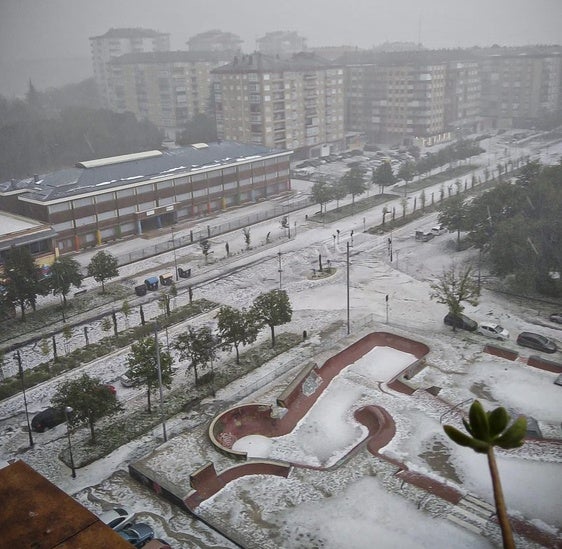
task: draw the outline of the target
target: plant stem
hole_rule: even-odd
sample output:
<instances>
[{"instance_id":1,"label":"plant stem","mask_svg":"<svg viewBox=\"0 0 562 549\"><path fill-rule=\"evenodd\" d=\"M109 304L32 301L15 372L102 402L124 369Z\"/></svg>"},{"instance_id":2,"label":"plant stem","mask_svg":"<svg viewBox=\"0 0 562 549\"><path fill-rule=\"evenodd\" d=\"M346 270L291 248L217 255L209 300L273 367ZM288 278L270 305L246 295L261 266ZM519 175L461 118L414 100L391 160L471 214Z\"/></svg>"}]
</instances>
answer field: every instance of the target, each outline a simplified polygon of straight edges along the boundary
<instances>
[{"instance_id":1,"label":"plant stem","mask_svg":"<svg viewBox=\"0 0 562 549\"><path fill-rule=\"evenodd\" d=\"M500 479L499 473L496 462L493 448L491 445L487 453L489 467L492 479L494 496L498 519L502 533L503 545L504 549L515 549L515 546L512 531L507 512Z\"/></svg>"}]
</instances>

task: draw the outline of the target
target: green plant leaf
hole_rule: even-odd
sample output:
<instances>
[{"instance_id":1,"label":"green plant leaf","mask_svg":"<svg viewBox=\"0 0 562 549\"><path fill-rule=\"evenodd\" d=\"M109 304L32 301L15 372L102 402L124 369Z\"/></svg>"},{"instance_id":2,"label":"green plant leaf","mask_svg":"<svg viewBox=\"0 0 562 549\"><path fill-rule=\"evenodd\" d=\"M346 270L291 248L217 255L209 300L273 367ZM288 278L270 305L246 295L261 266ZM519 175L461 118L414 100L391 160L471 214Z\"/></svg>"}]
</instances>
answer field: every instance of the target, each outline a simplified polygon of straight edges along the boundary
<instances>
[{"instance_id":1,"label":"green plant leaf","mask_svg":"<svg viewBox=\"0 0 562 549\"><path fill-rule=\"evenodd\" d=\"M469 412L469 421L473 436L477 439L488 442L490 439L490 434L488 422L488 417L481 403L476 399L471 406Z\"/></svg>"},{"instance_id":2,"label":"green plant leaf","mask_svg":"<svg viewBox=\"0 0 562 549\"><path fill-rule=\"evenodd\" d=\"M490 434L491 437L494 438L502 433L506 428L509 422L510 417L505 408L499 407L488 413L488 419Z\"/></svg>"},{"instance_id":3,"label":"green plant leaf","mask_svg":"<svg viewBox=\"0 0 562 549\"><path fill-rule=\"evenodd\" d=\"M457 444L461 446L470 447L472 439L469 435L467 435L459 430L453 426L449 425L444 425L443 428L445 432L450 439Z\"/></svg>"},{"instance_id":4,"label":"green plant leaf","mask_svg":"<svg viewBox=\"0 0 562 549\"><path fill-rule=\"evenodd\" d=\"M463 418L462 417L462 421L465 428L469 434L473 436L474 434L471 428L469 423Z\"/></svg>"},{"instance_id":5,"label":"green plant leaf","mask_svg":"<svg viewBox=\"0 0 562 549\"><path fill-rule=\"evenodd\" d=\"M500 437L495 440L494 444L504 449L510 449L519 447L523 445L527 427L527 422L526 417L520 416Z\"/></svg>"}]
</instances>

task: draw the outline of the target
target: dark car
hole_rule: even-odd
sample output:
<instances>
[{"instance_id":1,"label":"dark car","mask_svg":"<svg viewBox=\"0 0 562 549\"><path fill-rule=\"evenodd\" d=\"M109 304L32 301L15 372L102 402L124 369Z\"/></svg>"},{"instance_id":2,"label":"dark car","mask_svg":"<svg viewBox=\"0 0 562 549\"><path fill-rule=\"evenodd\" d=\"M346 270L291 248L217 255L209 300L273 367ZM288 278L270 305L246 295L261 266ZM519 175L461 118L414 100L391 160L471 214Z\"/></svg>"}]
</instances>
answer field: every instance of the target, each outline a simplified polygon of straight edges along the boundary
<instances>
[{"instance_id":1,"label":"dark car","mask_svg":"<svg viewBox=\"0 0 562 549\"><path fill-rule=\"evenodd\" d=\"M562 313L554 313L549 316L550 321L562 324Z\"/></svg>"},{"instance_id":2,"label":"dark car","mask_svg":"<svg viewBox=\"0 0 562 549\"><path fill-rule=\"evenodd\" d=\"M136 548L142 548L147 543L154 538L154 531L147 523L135 523L123 529L117 533Z\"/></svg>"},{"instance_id":3,"label":"dark car","mask_svg":"<svg viewBox=\"0 0 562 549\"><path fill-rule=\"evenodd\" d=\"M530 332L523 332L518 335L516 342L519 345L540 351L548 353L555 353L557 349L556 343L550 339L542 335Z\"/></svg>"},{"instance_id":4,"label":"dark car","mask_svg":"<svg viewBox=\"0 0 562 549\"><path fill-rule=\"evenodd\" d=\"M31 423L32 430L41 433L48 429L53 428L65 421L65 415L63 410L50 407L40 412L33 417Z\"/></svg>"},{"instance_id":5,"label":"dark car","mask_svg":"<svg viewBox=\"0 0 562 549\"><path fill-rule=\"evenodd\" d=\"M444 323L449 326L459 329L470 331L475 331L479 325L475 321L462 314L456 315L449 313L444 317Z\"/></svg>"}]
</instances>

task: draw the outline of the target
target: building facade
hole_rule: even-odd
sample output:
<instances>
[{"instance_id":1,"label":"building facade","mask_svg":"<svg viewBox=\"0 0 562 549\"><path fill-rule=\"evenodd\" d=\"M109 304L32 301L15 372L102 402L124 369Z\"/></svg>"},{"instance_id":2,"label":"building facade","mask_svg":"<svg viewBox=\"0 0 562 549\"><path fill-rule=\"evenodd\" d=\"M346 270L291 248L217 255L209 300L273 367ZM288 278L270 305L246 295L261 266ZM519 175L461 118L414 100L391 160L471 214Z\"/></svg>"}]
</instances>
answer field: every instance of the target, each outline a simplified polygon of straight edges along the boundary
<instances>
[{"instance_id":1,"label":"building facade","mask_svg":"<svg viewBox=\"0 0 562 549\"><path fill-rule=\"evenodd\" d=\"M220 55L220 59L225 62L230 62L234 57L242 54L241 46L243 42L241 38L235 34L214 29L196 35L190 38L187 43L189 51L194 52L213 52Z\"/></svg>"},{"instance_id":2,"label":"building facade","mask_svg":"<svg viewBox=\"0 0 562 549\"><path fill-rule=\"evenodd\" d=\"M154 51L166 51L170 49L170 35L152 30L139 28L112 28L104 34L90 38L90 43L94 77L102 103L107 108L111 108L114 103L112 84L110 76L109 64L111 60L128 53L134 53Z\"/></svg>"},{"instance_id":3,"label":"building facade","mask_svg":"<svg viewBox=\"0 0 562 549\"><path fill-rule=\"evenodd\" d=\"M13 181L0 185L0 197L9 211L40 221L51 226L56 233L56 244L59 253L67 253L133 235L183 222L239 205L278 195L290 190L289 164L292 151L229 142L198 144L189 147L167 151L154 151L78 163L75 168L54 172L33 180Z\"/></svg>"},{"instance_id":4,"label":"building facade","mask_svg":"<svg viewBox=\"0 0 562 549\"><path fill-rule=\"evenodd\" d=\"M273 31L265 34L264 36L257 39L257 51L265 55L286 57L306 50L306 39L293 31Z\"/></svg>"},{"instance_id":5,"label":"building facade","mask_svg":"<svg viewBox=\"0 0 562 549\"><path fill-rule=\"evenodd\" d=\"M119 112L131 111L140 119L148 119L163 131L167 138L174 140L191 118L200 113L212 116L211 97L211 70L222 64L219 56L212 52L163 51L126 54L109 62L109 71L113 92L112 110Z\"/></svg>"},{"instance_id":6,"label":"building facade","mask_svg":"<svg viewBox=\"0 0 562 549\"><path fill-rule=\"evenodd\" d=\"M479 52L482 84L482 115L488 120L491 127L505 128L518 127L530 127L547 119L562 108L562 47L529 47L527 48L493 48Z\"/></svg>"},{"instance_id":7,"label":"building facade","mask_svg":"<svg viewBox=\"0 0 562 549\"><path fill-rule=\"evenodd\" d=\"M262 145L268 147L292 149L298 158L328 154L344 147L344 76L342 67L311 54L301 53L285 60L257 53L243 57L213 71L215 112L218 138Z\"/></svg>"}]
</instances>

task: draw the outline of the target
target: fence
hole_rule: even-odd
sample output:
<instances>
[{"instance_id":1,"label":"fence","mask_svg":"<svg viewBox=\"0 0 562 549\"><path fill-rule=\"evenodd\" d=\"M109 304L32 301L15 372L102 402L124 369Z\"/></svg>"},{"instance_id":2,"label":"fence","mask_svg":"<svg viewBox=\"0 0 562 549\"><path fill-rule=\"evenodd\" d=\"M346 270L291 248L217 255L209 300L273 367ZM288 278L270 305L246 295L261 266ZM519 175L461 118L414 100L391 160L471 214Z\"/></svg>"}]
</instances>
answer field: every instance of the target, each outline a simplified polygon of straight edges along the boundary
<instances>
[{"instance_id":1,"label":"fence","mask_svg":"<svg viewBox=\"0 0 562 549\"><path fill-rule=\"evenodd\" d=\"M211 238L264 221L310 206L311 202L309 197L303 197L298 199L284 201L283 203L272 207L266 208L257 212L214 225L210 224L203 228L198 227L191 230L188 235L179 235L170 240L146 246L141 249L133 251L127 254L121 254L118 258L118 265L122 266L177 249L207 238Z\"/></svg>"}]
</instances>

